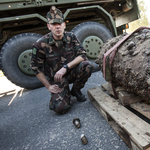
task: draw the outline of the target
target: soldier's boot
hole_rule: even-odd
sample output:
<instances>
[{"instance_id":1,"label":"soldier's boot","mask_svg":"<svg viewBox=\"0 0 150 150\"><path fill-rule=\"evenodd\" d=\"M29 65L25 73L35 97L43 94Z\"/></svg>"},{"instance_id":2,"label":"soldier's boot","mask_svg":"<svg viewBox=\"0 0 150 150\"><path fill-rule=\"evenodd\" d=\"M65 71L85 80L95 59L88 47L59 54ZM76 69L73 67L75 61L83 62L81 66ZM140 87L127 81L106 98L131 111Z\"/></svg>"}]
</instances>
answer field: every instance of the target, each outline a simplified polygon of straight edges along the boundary
<instances>
[{"instance_id":1,"label":"soldier's boot","mask_svg":"<svg viewBox=\"0 0 150 150\"><path fill-rule=\"evenodd\" d=\"M82 94L80 90L81 89L78 89L72 88L71 93L71 95L76 97L77 99L77 101L82 102L86 101L85 95Z\"/></svg>"}]
</instances>

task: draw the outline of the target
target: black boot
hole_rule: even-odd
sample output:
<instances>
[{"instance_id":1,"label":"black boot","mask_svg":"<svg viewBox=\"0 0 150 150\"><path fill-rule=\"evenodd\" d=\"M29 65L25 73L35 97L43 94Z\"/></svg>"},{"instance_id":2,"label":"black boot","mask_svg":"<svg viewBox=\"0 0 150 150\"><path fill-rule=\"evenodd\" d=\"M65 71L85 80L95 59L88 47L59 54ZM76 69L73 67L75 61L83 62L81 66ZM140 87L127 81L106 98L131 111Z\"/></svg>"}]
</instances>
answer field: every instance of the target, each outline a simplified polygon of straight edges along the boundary
<instances>
[{"instance_id":1,"label":"black boot","mask_svg":"<svg viewBox=\"0 0 150 150\"><path fill-rule=\"evenodd\" d=\"M76 97L77 99L77 101L82 102L86 101L86 100L85 96L81 93L80 89L78 89L72 88L71 93L71 95Z\"/></svg>"}]
</instances>

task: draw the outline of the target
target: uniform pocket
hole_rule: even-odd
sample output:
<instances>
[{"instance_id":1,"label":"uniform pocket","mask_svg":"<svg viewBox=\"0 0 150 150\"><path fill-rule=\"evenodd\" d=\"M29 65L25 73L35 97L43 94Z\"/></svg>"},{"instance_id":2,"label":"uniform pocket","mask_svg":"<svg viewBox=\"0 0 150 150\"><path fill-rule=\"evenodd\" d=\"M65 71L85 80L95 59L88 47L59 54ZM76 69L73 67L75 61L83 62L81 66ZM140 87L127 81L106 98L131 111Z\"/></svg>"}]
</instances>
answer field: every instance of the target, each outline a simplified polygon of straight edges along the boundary
<instances>
[{"instance_id":1,"label":"uniform pocket","mask_svg":"<svg viewBox=\"0 0 150 150\"><path fill-rule=\"evenodd\" d=\"M66 58L68 61L68 62L72 61L75 57L75 55L74 51L66 51Z\"/></svg>"},{"instance_id":2,"label":"uniform pocket","mask_svg":"<svg viewBox=\"0 0 150 150\"><path fill-rule=\"evenodd\" d=\"M47 64L49 65L50 69L54 69L52 70L57 71L60 67L60 60L59 56L51 56L46 58L47 60Z\"/></svg>"}]
</instances>

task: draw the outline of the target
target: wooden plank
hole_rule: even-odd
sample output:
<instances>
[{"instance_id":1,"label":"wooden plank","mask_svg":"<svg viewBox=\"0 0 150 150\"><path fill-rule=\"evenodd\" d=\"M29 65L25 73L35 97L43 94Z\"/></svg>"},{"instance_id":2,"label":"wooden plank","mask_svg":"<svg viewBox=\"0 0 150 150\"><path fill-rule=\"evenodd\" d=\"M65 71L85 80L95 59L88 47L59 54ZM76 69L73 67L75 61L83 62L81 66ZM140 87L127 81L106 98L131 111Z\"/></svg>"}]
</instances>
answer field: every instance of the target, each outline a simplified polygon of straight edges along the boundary
<instances>
[{"instance_id":1,"label":"wooden plank","mask_svg":"<svg viewBox=\"0 0 150 150\"><path fill-rule=\"evenodd\" d=\"M110 115L109 115L102 109L101 108L97 102L98 101L93 100L93 98L89 93L88 95L93 104L102 115L106 120L109 124L116 132L122 139L129 148L132 148L129 136L122 128L120 128L118 124L114 121Z\"/></svg>"},{"instance_id":2,"label":"wooden plank","mask_svg":"<svg viewBox=\"0 0 150 150\"><path fill-rule=\"evenodd\" d=\"M144 103L145 102L141 103L138 103L130 104L130 108L131 107L137 111L145 116L150 119L150 104Z\"/></svg>"},{"instance_id":3,"label":"wooden plank","mask_svg":"<svg viewBox=\"0 0 150 150\"><path fill-rule=\"evenodd\" d=\"M3 94L8 95L6 94L10 95L7 93L13 93L14 94L16 90L15 89L13 90L6 90L0 91L0 95L5 95Z\"/></svg>"},{"instance_id":4,"label":"wooden plank","mask_svg":"<svg viewBox=\"0 0 150 150\"><path fill-rule=\"evenodd\" d=\"M108 120L112 120L116 122L121 129L123 129L129 137L132 145L132 149L141 150L145 150L148 148L150 148L150 125L134 114L123 106L119 104L116 100L111 97L99 88L97 87L91 89L89 89L88 92L89 97L92 103L97 107L100 112L103 112L101 111L102 109L104 113L105 111L105 118L107 118L108 124L110 121ZM111 119L108 119L107 116L110 116ZM133 146L134 144L134 148Z\"/></svg>"},{"instance_id":5,"label":"wooden plank","mask_svg":"<svg viewBox=\"0 0 150 150\"><path fill-rule=\"evenodd\" d=\"M120 127L115 121L110 121L109 123L110 125L116 132L125 143L131 150L132 147L129 136L125 131L121 128Z\"/></svg>"}]
</instances>

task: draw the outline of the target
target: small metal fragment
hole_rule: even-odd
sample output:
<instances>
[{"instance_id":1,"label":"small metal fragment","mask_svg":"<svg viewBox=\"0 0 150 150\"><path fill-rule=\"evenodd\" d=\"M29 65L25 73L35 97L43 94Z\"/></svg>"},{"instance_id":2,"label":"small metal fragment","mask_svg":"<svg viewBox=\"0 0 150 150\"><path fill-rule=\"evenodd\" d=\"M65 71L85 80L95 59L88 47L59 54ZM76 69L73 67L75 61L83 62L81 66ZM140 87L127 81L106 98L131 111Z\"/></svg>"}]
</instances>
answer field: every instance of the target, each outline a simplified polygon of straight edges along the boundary
<instances>
[{"instance_id":1,"label":"small metal fragment","mask_svg":"<svg viewBox=\"0 0 150 150\"><path fill-rule=\"evenodd\" d=\"M81 136L82 145L83 143L84 145L88 143L88 141L85 135L83 133Z\"/></svg>"},{"instance_id":2,"label":"small metal fragment","mask_svg":"<svg viewBox=\"0 0 150 150\"><path fill-rule=\"evenodd\" d=\"M80 120L79 118L74 118L73 120L73 124L78 128L80 128L81 127Z\"/></svg>"},{"instance_id":3,"label":"small metal fragment","mask_svg":"<svg viewBox=\"0 0 150 150\"><path fill-rule=\"evenodd\" d=\"M135 47L135 43L131 41L128 45L127 48L129 51L134 45Z\"/></svg>"},{"instance_id":4,"label":"small metal fragment","mask_svg":"<svg viewBox=\"0 0 150 150\"><path fill-rule=\"evenodd\" d=\"M150 86L150 77L147 81L148 86Z\"/></svg>"}]
</instances>

